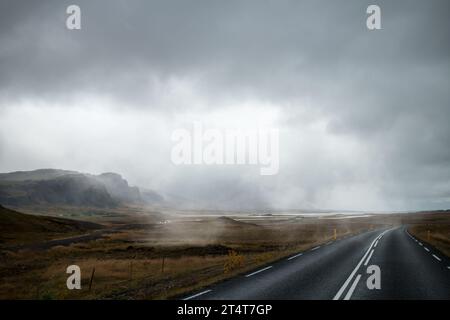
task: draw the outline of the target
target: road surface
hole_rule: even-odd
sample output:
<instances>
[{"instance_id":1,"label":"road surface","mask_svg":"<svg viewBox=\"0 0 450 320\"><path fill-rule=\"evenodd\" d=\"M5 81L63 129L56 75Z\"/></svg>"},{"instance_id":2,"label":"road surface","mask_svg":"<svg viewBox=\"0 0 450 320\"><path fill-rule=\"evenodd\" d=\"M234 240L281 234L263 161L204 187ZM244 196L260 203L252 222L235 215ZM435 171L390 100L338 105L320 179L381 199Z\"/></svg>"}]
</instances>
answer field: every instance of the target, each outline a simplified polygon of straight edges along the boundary
<instances>
[{"instance_id":1,"label":"road surface","mask_svg":"<svg viewBox=\"0 0 450 320\"><path fill-rule=\"evenodd\" d=\"M371 231L331 242L291 256L272 264L193 293L184 298L188 300L193 299L205 300L210 299L252 300L267 299L333 299L338 300L361 299L450 299L450 260L427 244L421 242L410 235L405 226L390 229ZM379 267L379 290L376 281L377 267ZM367 285L368 279L372 289Z\"/></svg>"}]
</instances>

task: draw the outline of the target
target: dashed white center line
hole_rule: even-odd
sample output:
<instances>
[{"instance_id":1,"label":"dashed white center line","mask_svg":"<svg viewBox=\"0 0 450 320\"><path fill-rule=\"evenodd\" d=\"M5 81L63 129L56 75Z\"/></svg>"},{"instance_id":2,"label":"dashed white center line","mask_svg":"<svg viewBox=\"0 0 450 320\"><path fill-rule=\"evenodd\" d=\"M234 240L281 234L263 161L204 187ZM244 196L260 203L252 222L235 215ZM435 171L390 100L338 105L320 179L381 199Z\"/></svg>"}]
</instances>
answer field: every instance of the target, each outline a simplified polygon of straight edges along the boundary
<instances>
[{"instance_id":1,"label":"dashed white center line","mask_svg":"<svg viewBox=\"0 0 450 320\"><path fill-rule=\"evenodd\" d=\"M257 271L254 272L246 275L245 277L249 277L255 275L259 273L267 270L273 267L274 266L270 266L266 267Z\"/></svg>"},{"instance_id":2,"label":"dashed white center line","mask_svg":"<svg viewBox=\"0 0 450 320\"><path fill-rule=\"evenodd\" d=\"M433 254L432 255L433 257L439 261L442 261L440 260L442 259L437 256Z\"/></svg>"},{"instance_id":3,"label":"dashed white center line","mask_svg":"<svg viewBox=\"0 0 450 320\"><path fill-rule=\"evenodd\" d=\"M431 251L426 247L423 248L428 252Z\"/></svg>"},{"instance_id":4,"label":"dashed white center line","mask_svg":"<svg viewBox=\"0 0 450 320\"><path fill-rule=\"evenodd\" d=\"M357 276L352 284L352 285L344 298L344 300L349 300L351 297L361 277L361 276L359 273L358 276Z\"/></svg>"},{"instance_id":5,"label":"dashed white center line","mask_svg":"<svg viewBox=\"0 0 450 320\"><path fill-rule=\"evenodd\" d=\"M450 266L447 266L448 269L450 269Z\"/></svg>"},{"instance_id":6,"label":"dashed white center line","mask_svg":"<svg viewBox=\"0 0 450 320\"><path fill-rule=\"evenodd\" d=\"M212 291L213 290L206 290L204 291L199 293L188 297L183 299L184 300L189 300L202 295Z\"/></svg>"},{"instance_id":7,"label":"dashed white center line","mask_svg":"<svg viewBox=\"0 0 450 320\"><path fill-rule=\"evenodd\" d=\"M423 245L420 241L419 244L420 246L424 246Z\"/></svg>"},{"instance_id":8,"label":"dashed white center line","mask_svg":"<svg viewBox=\"0 0 450 320\"><path fill-rule=\"evenodd\" d=\"M376 248L378 243L378 240L377 240L374 245L374 248Z\"/></svg>"},{"instance_id":9,"label":"dashed white center line","mask_svg":"<svg viewBox=\"0 0 450 320\"><path fill-rule=\"evenodd\" d=\"M291 260L300 256L304 254L302 253L298 253L300 254L297 254L288 258L287 260Z\"/></svg>"}]
</instances>

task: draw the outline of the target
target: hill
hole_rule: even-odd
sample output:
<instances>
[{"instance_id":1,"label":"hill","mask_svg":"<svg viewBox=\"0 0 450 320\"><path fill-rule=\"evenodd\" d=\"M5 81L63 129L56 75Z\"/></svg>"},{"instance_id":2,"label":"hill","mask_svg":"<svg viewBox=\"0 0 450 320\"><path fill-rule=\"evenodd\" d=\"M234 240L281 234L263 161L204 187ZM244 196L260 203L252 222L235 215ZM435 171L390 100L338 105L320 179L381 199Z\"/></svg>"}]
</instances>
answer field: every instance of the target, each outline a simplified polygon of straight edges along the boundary
<instances>
[{"instance_id":1,"label":"hill","mask_svg":"<svg viewBox=\"0 0 450 320\"><path fill-rule=\"evenodd\" d=\"M79 172L74 171L54 169L37 169L39 170L27 171L18 171L7 173L0 173L0 181L23 181L30 180L34 181L39 180L47 180L51 179L70 174L76 174Z\"/></svg>"},{"instance_id":2,"label":"hill","mask_svg":"<svg viewBox=\"0 0 450 320\"><path fill-rule=\"evenodd\" d=\"M105 173L98 175L87 174L74 171L51 169L41 169L32 171L22 171L0 174L0 203L16 207L32 205L63 205L108 208L112 208L122 204L142 204L160 201L163 198L154 192L149 194L147 190L143 193L136 187L129 186L126 180L116 173Z\"/></svg>"},{"instance_id":3,"label":"hill","mask_svg":"<svg viewBox=\"0 0 450 320\"><path fill-rule=\"evenodd\" d=\"M63 236L65 237L72 234L78 234L93 230L102 228L102 226L94 223L78 221L66 219L50 217L29 215L8 209L0 205L0 244L11 243L15 244L20 243L33 242L37 240L47 240L59 236Z\"/></svg>"}]
</instances>

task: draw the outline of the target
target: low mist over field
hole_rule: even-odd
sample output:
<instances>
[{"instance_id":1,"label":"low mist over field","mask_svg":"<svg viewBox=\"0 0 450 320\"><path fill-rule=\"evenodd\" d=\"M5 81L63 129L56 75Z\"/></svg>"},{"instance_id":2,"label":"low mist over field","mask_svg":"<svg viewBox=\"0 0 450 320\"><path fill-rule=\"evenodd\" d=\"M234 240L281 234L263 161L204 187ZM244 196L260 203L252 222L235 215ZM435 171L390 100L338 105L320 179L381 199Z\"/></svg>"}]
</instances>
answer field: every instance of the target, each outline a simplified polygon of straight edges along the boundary
<instances>
[{"instance_id":1,"label":"low mist over field","mask_svg":"<svg viewBox=\"0 0 450 320\"><path fill-rule=\"evenodd\" d=\"M147 311L183 318L266 316L275 319L279 310L295 315L305 308L295 301L278 305L278 300L437 300L450 298L450 0L275 0L93 0L0 0L0 300L180 300L172 304L140 304ZM130 311L109 303L111 312L128 316ZM185 300L221 300L220 304L199 304ZM15 314L22 309L11 303ZM402 312L411 307L401 303Z\"/></svg>"}]
</instances>

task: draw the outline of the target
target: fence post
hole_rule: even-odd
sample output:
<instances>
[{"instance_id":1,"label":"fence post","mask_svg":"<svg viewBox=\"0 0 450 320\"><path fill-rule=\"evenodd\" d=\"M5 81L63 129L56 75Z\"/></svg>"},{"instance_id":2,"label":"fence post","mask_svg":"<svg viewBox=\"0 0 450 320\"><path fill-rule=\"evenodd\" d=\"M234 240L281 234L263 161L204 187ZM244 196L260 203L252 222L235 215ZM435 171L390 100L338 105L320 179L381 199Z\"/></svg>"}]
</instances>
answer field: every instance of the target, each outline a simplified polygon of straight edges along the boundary
<instances>
[{"instance_id":1,"label":"fence post","mask_svg":"<svg viewBox=\"0 0 450 320\"><path fill-rule=\"evenodd\" d=\"M131 259L129 269L129 279L131 282L132 278L132 269L133 265L132 262L133 262Z\"/></svg>"},{"instance_id":2,"label":"fence post","mask_svg":"<svg viewBox=\"0 0 450 320\"><path fill-rule=\"evenodd\" d=\"M95 267L93 267L93 268L90 279L89 286L89 291L91 291L91 289L94 277L95 271Z\"/></svg>"}]
</instances>

